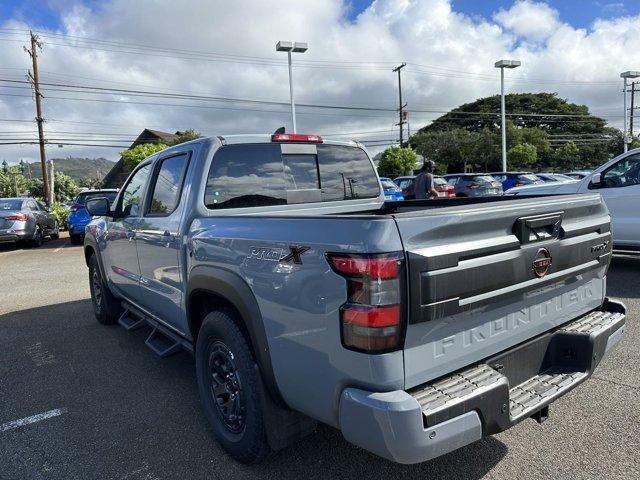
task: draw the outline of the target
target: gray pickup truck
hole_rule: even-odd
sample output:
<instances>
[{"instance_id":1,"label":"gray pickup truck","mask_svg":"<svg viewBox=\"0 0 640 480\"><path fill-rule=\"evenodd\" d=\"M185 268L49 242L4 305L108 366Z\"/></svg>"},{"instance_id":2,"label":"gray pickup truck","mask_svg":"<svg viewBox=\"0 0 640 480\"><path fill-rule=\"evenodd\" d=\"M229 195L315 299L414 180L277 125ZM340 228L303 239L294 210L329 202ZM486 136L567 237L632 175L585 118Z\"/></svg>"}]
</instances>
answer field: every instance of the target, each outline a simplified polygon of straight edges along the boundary
<instances>
[{"instance_id":1,"label":"gray pickup truck","mask_svg":"<svg viewBox=\"0 0 640 480\"><path fill-rule=\"evenodd\" d=\"M193 352L203 408L219 443L237 460L251 463L313 431L319 421L339 429L348 441L378 455L404 464L426 461L510 427L527 418L546 420L549 404L585 380L624 334L625 305L605 297L606 276L611 256L610 217L598 194L539 197L462 198L385 203L376 170L367 152L358 143L326 141L315 135L276 134L204 138L175 146L147 158L131 174L111 206L105 197L88 201L87 208L95 217L87 227L84 248L95 315L101 324L121 323L126 329L151 328L146 344L162 357L182 350Z\"/></svg>"}]
</instances>

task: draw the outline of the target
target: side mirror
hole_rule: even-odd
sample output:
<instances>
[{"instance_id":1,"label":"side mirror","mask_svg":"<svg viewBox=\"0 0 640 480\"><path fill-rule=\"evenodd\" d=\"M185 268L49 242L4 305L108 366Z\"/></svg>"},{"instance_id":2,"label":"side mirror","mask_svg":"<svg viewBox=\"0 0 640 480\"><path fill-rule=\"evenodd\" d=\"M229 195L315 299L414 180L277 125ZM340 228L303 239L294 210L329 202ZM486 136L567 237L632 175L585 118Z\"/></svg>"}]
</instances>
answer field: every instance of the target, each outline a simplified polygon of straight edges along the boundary
<instances>
[{"instance_id":1,"label":"side mirror","mask_svg":"<svg viewBox=\"0 0 640 480\"><path fill-rule=\"evenodd\" d=\"M589 187L594 188L598 188L602 186L601 180L601 173L596 173L591 176Z\"/></svg>"},{"instance_id":2,"label":"side mirror","mask_svg":"<svg viewBox=\"0 0 640 480\"><path fill-rule=\"evenodd\" d=\"M87 200L85 207L90 216L104 216L108 215L109 211L109 200L105 197L98 197L91 199Z\"/></svg>"}]
</instances>

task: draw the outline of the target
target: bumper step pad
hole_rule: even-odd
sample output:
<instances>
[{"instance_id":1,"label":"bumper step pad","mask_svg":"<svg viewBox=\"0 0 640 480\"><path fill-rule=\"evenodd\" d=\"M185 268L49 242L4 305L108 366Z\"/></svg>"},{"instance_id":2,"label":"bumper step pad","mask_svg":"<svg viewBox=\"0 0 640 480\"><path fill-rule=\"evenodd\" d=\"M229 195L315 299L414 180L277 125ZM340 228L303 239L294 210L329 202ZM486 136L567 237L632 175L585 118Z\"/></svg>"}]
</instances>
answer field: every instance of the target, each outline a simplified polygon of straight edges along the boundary
<instances>
[{"instance_id":1,"label":"bumper step pad","mask_svg":"<svg viewBox=\"0 0 640 480\"><path fill-rule=\"evenodd\" d=\"M546 400L560 395L564 392L569 390L575 385L587 377L587 372L559 372L555 373L545 373L534 377L520 385L513 388L509 391L510 403L510 416L513 421L532 412Z\"/></svg>"},{"instance_id":2,"label":"bumper step pad","mask_svg":"<svg viewBox=\"0 0 640 480\"><path fill-rule=\"evenodd\" d=\"M476 395L484 387L488 387L499 381L506 381L506 378L498 372L487 365L482 364L455 374L447 378L421 388L420 391L410 392L421 406L424 414L432 414L437 410L451 407L454 404L464 402L469 397Z\"/></svg>"},{"instance_id":3,"label":"bumper step pad","mask_svg":"<svg viewBox=\"0 0 640 480\"><path fill-rule=\"evenodd\" d=\"M550 403L588 378L608 349L608 342L616 343L624 329L625 317L625 305L607 299L603 307L606 311L593 311L571 322L540 338L539 356L532 359L539 368L538 373L515 386L511 387L507 375L484 363L468 368L435 382L417 387L407 392L420 404L425 427L429 427L456 417L470 411L477 411L483 421L485 435L499 432L545 408ZM517 347L500 355L509 360L508 356L518 359Z\"/></svg>"}]
</instances>

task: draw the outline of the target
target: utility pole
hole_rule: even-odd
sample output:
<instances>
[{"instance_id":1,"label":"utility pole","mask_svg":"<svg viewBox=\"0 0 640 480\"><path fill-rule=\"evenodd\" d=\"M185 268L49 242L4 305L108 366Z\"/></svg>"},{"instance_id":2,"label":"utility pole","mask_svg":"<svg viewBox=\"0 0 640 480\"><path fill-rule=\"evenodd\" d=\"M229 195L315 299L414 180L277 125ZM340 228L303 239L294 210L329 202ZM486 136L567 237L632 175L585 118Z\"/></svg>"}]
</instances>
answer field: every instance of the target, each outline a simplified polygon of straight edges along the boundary
<instances>
[{"instance_id":1,"label":"utility pole","mask_svg":"<svg viewBox=\"0 0 640 480\"><path fill-rule=\"evenodd\" d=\"M634 101L635 87L636 83L634 80L631 85L631 91L630 112L630 137L632 141L633 139L633 132L634 110Z\"/></svg>"},{"instance_id":2,"label":"utility pole","mask_svg":"<svg viewBox=\"0 0 640 480\"><path fill-rule=\"evenodd\" d=\"M33 74L28 73L28 77L33 85L35 94L36 112L36 120L38 128L40 157L43 183L43 197L48 206L51 206L50 201L49 184L47 171L43 125L44 121L42 113L40 86L39 83L39 74L37 58L37 49L43 47L37 36L30 30L31 49L24 48L26 52L30 55L32 60Z\"/></svg>"},{"instance_id":3,"label":"utility pole","mask_svg":"<svg viewBox=\"0 0 640 480\"><path fill-rule=\"evenodd\" d=\"M399 102L399 106L398 110L399 114L399 123L397 124L399 127L399 135L400 147L403 147L404 143L403 132L403 126L405 122L403 118L403 110L406 105L407 104L403 104L402 97L401 74L401 69L407 65L404 61L402 64L392 70L393 71L398 73Z\"/></svg>"},{"instance_id":4,"label":"utility pole","mask_svg":"<svg viewBox=\"0 0 640 480\"><path fill-rule=\"evenodd\" d=\"M49 177L50 183L49 196L47 200L47 205L52 206L55 200L54 194L55 190L55 169L54 162L52 159L48 161L49 165Z\"/></svg>"}]
</instances>

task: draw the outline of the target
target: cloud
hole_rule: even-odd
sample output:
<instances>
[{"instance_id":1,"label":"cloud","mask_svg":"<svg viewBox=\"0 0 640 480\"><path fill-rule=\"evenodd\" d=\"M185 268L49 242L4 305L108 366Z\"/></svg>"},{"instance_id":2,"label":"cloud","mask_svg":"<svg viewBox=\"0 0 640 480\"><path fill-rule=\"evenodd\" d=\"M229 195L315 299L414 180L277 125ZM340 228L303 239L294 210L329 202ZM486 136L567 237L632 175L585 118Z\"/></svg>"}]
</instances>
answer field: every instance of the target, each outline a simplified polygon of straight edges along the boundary
<instances>
[{"instance_id":1,"label":"cloud","mask_svg":"<svg viewBox=\"0 0 640 480\"><path fill-rule=\"evenodd\" d=\"M558 12L545 3L534 2L529 0L518 0L508 9L501 9L494 16L494 20L517 36L527 40L538 41L544 40L557 30L560 25Z\"/></svg>"},{"instance_id":2,"label":"cloud","mask_svg":"<svg viewBox=\"0 0 640 480\"><path fill-rule=\"evenodd\" d=\"M276 7L261 0L230 2L202 0L183 5L168 1L113 0L86 5L60 6L60 29L42 36L41 68L43 82L288 102L288 77L285 54L274 52L277 40L308 41L309 52L294 55L294 80L297 103L375 107L390 110L397 107L397 75L390 70L404 60L409 64L402 70L403 100L409 104L412 132L452 107L499 91L499 75L492 63L503 57L522 60L523 67L507 72L507 91L553 91L573 102L586 104L616 125L621 125L619 72L638 68L640 16L596 21L590 30L576 29L558 20L558 13L546 4L520 0L490 20L470 17L454 10L449 0L377 0L353 21L347 20L348 2L340 0L281 0ZM206 134L269 133L282 125L291 126L288 106L147 97L123 93L115 95L53 91L51 86L44 99L47 139L78 137L91 144L108 137L127 145L145 126L167 131L194 128ZM397 113L390 111L366 111L298 107L298 131L323 134L358 132L361 140L397 138ZM28 35L6 29L28 29L24 22L13 20L0 25L0 78L22 80L30 63L22 47ZM26 123L0 122L0 132L35 131L33 101L28 90L13 89L0 81L0 119L25 119ZM64 147L49 146L48 157L72 155L117 157L118 148ZM37 146L0 146L0 157L13 161L38 158ZM94 39L89 45L77 37Z\"/></svg>"}]
</instances>

